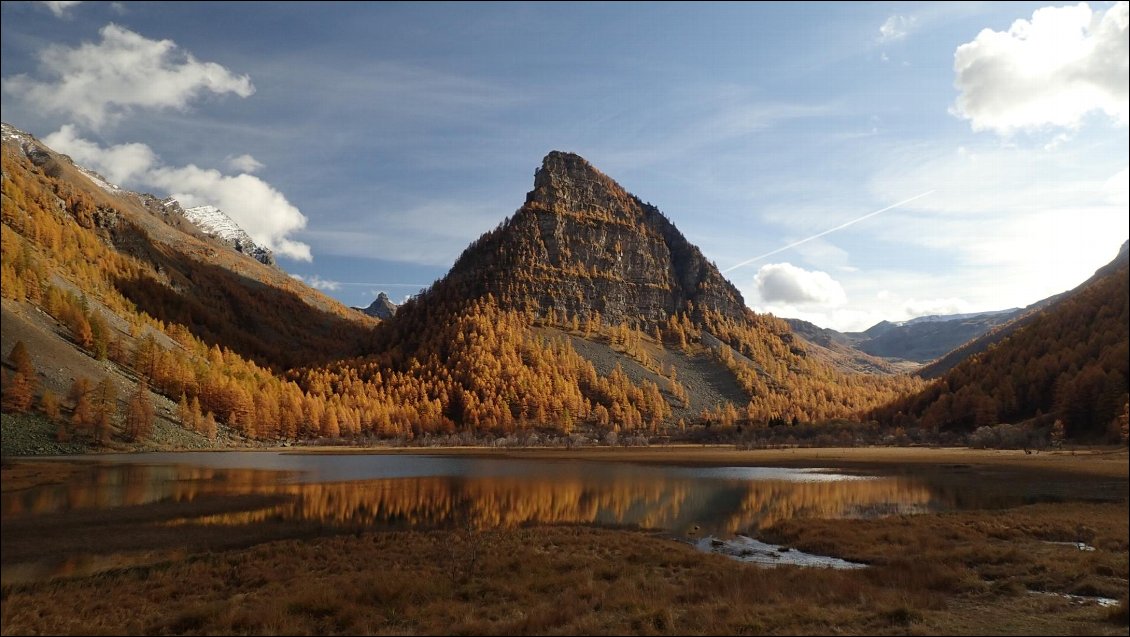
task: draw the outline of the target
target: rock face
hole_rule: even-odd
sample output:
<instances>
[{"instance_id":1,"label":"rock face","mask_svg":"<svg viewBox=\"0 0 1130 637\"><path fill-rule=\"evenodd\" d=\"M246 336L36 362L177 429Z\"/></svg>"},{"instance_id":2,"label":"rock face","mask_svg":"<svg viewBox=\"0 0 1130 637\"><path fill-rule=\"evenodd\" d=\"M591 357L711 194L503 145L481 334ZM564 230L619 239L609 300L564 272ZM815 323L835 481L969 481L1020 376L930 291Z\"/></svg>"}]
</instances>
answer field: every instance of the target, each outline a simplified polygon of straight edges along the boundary
<instances>
[{"instance_id":1,"label":"rock face","mask_svg":"<svg viewBox=\"0 0 1130 637\"><path fill-rule=\"evenodd\" d=\"M354 308L368 315L384 320L392 318L396 313L399 306L391 302L386 293L380 292L375 300L366 308Z\"/></svg>"},{"instance_id":2,"label":"rock face","mask_svg":"<svg viewBox=\"0 0 1130 637\"><path fill-rule=\"evenodd\" d=\"M578 155L555 151L546 156L536 173L534 187L517 213L467 248L438 288L445 288L463 298L491 293L502 306L584 319L596 312L606 321L652 324L663 322L671 315L682 311L698 318L706 309L738 319L747 313L742 296L658 209L634 197Z\"/></svg>"}]
</instances>

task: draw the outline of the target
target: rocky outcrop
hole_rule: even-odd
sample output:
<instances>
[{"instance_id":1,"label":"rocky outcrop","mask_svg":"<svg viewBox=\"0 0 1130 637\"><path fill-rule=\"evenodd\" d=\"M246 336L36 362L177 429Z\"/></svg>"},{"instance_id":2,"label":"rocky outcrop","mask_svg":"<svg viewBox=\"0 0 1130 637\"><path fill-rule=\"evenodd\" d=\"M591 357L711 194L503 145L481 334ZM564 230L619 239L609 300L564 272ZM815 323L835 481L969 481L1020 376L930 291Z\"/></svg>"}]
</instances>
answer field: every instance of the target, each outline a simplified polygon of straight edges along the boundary
<instances>
[{"instance_id":1,"label":"rocky outcrop","mask_svg":"<svg viewBox=\"0 0 1130 637\"><path fill-rule=\"evenodd\" d=\"M605 321L654 324L666 321L669 315L685 312L696 318L706 309L738 319L747 313L742 296L657 208L631 195L578 155L555 151L546 156L535 175L534 187L517 213L467 248L444 280L438 283L433 291L450 293L459 298L491 294L502 306L583 319L597 312Z\"/></svg>"},{"instance_id":2,"label":"rocky outcrop","mask_svg":"<svg viewBox=\"0 0 1130 637\"><path fill-rule=\"evenodd\" d=\"M380 292L375 300L366 308L354 308L363 313L383 320L388 320L394 316L399 306L391 302L386 293Z\"/></svg>"}]
</instances>

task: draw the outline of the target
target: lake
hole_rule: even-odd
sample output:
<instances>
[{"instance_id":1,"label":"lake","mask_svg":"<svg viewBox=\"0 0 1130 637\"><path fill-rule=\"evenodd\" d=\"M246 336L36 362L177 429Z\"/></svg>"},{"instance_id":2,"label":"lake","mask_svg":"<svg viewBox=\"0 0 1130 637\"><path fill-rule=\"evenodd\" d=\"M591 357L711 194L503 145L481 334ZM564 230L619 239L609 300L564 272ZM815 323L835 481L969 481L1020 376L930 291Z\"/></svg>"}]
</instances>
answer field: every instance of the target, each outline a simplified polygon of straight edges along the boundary
<instances>
[{"instance_id":1,"label":"lake","mask_svg":"<svg viewBox=\"0 0 1130 637\"><path fill-rule=\"evenodd\" d=\"M240 452L100 455L58 459L82 466L66 482L3 493L0 503L3 525L2 580L7 583L89 573L116 567L181 557L190 552L248 545L274 539L372 530L485 529L556 524L653 529L689 541L710 537L756 536L757 530L789 518L855 518L967 508L996 508L1010 503L914 475L870 475L819 468L701 467L578 459L538 459L443 455Z\"/></svg>"}]
</instances>

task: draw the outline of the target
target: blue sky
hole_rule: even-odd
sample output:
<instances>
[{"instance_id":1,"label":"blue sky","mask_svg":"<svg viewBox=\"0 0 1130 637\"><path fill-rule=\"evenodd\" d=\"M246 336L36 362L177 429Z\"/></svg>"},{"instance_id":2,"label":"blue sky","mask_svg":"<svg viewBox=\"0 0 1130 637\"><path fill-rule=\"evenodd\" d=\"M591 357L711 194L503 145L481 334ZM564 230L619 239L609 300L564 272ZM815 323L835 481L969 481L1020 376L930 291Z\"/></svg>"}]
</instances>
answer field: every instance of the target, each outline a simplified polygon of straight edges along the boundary
<instances>
[{"instance_id":1,"label":"blue sky","mask_svg":"<svg viewBox=\"0 0 1130 637\"><path fill-rule=\"evenodd\" d=\"M443 275L464 246L520 207L542 157L553 149L577 152L642 199L656 205L738 285L750 307L847 331L919 315L1019 307L1076 285L1112 258L1127 235L1127 3L1010 3L492 4L4 2L2 8L3 117L122 186L219 206L278 254L281 266L351 305L366 305L382 289L397 301Z\"/></svg>"}]
</instances>

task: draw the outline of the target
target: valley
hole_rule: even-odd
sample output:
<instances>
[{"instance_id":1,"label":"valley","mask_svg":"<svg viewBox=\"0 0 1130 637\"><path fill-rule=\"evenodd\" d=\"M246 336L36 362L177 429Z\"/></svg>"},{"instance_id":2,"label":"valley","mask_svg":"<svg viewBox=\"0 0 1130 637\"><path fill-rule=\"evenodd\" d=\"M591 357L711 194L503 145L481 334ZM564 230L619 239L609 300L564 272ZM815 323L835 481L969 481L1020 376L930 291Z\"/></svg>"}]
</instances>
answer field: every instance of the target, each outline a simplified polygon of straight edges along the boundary
<instances>
[{"instance_id":1,"label":"valley","mask_svg":"<svg viewBox=\"0 0 1130 637\"><path fill-rule=\"evenodd\" d=\"M1130 117L1130 3L429 3L67 2L0 2L0 635L1130 635Z\"/></svg>"}]
</instances>

